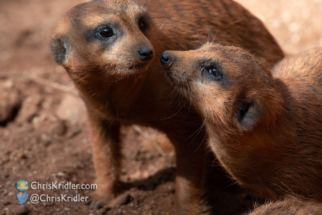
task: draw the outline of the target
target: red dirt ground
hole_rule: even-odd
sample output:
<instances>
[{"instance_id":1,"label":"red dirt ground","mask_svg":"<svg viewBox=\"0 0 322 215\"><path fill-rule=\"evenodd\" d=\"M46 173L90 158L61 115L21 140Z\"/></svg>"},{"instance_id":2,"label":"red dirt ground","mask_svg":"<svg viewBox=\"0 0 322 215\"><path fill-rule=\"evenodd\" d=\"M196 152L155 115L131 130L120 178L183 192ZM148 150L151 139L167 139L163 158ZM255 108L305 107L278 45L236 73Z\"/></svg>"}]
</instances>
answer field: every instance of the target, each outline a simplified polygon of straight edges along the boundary
<instances>
[{"instance_id":1,"label":"red dirt ground","mask_svg":"<svg viewBox=\"0 0 322 215\"><path fill-rule=\"evenodd\" d=\"M124 152L124 165L121 178L123 182L133 182L132 188L117 200L113 207L96 210L90 210L88 205L84 203L46 203L17 205L15 183L19 180L50 182L54 181L63 182L70 181L76 184L88 184L93 183L95 174L93 167L92 154L86 120L84 106L63 68L55 64L51 56L49 48L49 39L56 23L69 8L84 1L74 0L0 0L0 214L152 214L174 214L174 153L171 145L164 135L137 127L124 128L122 134L125 143ZM297 53L313 47L322 46L322 0L237 0L262 20L288 54ZM35 191L30 189L26 192L30 195L34 193L54 195L66 194L75 196L76 190ZM77 191L84 196L88 196L90 191ZM240 214L235 211L230 214Z\"/></svg>"}]
</instances>

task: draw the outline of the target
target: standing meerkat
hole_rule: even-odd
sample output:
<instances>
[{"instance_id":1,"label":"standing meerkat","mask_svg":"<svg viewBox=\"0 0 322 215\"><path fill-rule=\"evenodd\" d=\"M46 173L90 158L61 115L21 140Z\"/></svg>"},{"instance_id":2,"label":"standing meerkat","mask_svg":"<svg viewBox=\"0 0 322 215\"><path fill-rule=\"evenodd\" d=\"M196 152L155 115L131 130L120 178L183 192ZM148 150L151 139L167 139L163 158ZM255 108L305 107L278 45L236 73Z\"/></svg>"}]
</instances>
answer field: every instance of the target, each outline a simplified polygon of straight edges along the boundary
<instances>
[{"instance_id":1,"label":"standing meerkat","mask_svg":"<svg viewBox=\"0 0 322 215\"><path fill-rule=\"evenodd\" d=\"M182 52L164 52L161 61L168 69L167 75L170 81L195 107L203 117L209 137L209 144L218 159L230 175L242 185L267 198L278 199L289 195L312 199L318 202L322 202L322 174L320 174L322 166L322 49L313 49L298 55L285 58L272 69L272 73L261 62L248 52L240 48L211 44L207 44L198 50Z\"/></svg>"},{"instance_id":2,"label":"standing meerkat","mask_svg":"<svg viewBox=\"0 0 322 215\"><path fill-rule=\"evenodd\" d=\"M78 5L70 10L60 21L52 38L51 47L54 58L58 64L63 65L87 106L96 176L97 188L92 203L95 209L108 202L122 191L119 180L121 161L120 125L126 125L137 124L143 126L152 127L166 134L174 145L176 153L176 190L175 197L178 214L191 214L208 213L208 209L201 204L205 191L204 184L208 166L205 145L205 131L202 127L202 121L200 117L187 101L178 95L173 95L173 88L167 81L164 75L164 70L159 62L162 52L166 50L186 50L198 48L211 33L215 38L216 42L226 45L235 45L245 48L258 57L266 59L267 64L271 66L282 58L284 54L274 39L259 20L238 4L229 0L182 0L178 1L162 0L147 1L142 5L129 0L96 0L91 2ZM210 166L211 171L216 172L216 168Z\"/></svg>"}]
</instances>

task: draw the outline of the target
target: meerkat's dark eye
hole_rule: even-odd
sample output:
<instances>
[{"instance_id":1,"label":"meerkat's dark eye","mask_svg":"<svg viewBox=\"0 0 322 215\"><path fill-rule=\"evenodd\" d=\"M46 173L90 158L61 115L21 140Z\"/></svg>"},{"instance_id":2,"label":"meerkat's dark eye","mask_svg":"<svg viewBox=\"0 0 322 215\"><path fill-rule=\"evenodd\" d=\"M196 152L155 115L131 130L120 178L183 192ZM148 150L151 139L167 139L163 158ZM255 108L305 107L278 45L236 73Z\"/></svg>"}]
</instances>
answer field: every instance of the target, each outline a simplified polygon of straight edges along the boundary
<instances>
[{"instance_id":1,"label":"meerkat's dark eye","mask_svg":"<svg viewBox=\"0 0 322 215\"><path fill-rule=\"evenodd\" d=\"M218 67L214 66L215 67L205 67L205 72L206 72L214 79L219 81L220 80L223 78L223 75L221 71Z\"/></svg>"},{"instance_id":2,"label":"meerkat's dark eye","mask_svg":"<svg viewBox=\"0 0 322 215\"><path fill-rule=\"evenodd\" d=\"M147 24L146 20L142 17L142 19L141 17L138 24L141 31L144 32L147 28Z\"/></svg>"},{"instance_id":3,"label":"meerkat's dark eye","mask_svg":"<svg viewBox=\"0 0 322 215\"><path fill-rule=\"evenodd\" d=\"M101 38L105 39L113 36L114 34L113 29L107 26L105 27L104 27L98 30L99 31L95 34L100 38Z\"/></svg>"}]
</instances>

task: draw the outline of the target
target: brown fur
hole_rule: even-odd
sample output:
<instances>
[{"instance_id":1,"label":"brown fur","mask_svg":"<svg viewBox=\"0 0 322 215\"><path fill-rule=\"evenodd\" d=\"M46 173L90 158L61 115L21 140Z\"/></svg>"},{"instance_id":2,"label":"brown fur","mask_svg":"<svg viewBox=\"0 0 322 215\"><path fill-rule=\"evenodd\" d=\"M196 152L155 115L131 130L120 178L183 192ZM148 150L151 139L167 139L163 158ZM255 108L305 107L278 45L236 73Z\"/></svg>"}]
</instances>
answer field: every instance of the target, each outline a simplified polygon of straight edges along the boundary
<instances>
[{"instance_id":1,"label":"brown fur","mask_svg":"<svg viewBox=\"0 0 322 215\"><path fill-rule=\"evenodd\" d=\"M294 198L290 198L288 199L276 202L271 202L260 206L250 213L247 215L321 215L322 213L322 205L312 201L304 201Z\"/></svg>"},{"instance_id":2,"label":"brown fur","mask_svg":"<svg viewBox=\"0 0 322 215\"><path fill-rule=\"evenodd\" d=\"M184 0L179 1L161 0L146 0L143 6L128 0L98 0L92 2L79 5L69 11L59 24L51 43L52 50L55 60L66 68L69 75L79 90L87 106L89 117L95 167L97 175L98 189L93 203L109 201L121 191L117 185L119 177L121 155L120 151L121 145L118 134L120 125L138 124L155 128L167 134L175 146L177 171L176 182L176 199L178 211L183 214L196 214L207 211L200 204L204 191L206 161L205 136L201 118L180 95L173 94L173 87L167 82L159 60L162 52L169 49L180 50L196 49L210 36L211 41L216 34L215 42L227 45L231 44L245 48L257 56L267 60L267 64L271 66L283 57L283 52L261 22L235 2L226 0ZM100 25L110 25L117 35L109 40L100 40L95 36L96 28ZM140 62L137 57L137 49L142 46L154 49L154 57L151 61ZM148 26L145 31L140 30L138 22L142 17Z\"/></svg>"},{"instance_id":3,"label":"brown fur","mask_svg":"<svg viewBox=\"0 0 322 215\"><path fill-rule=\"evenodd\" d=\"M226 47L219 45L207 44L198 50L183 52L165 52L174 59L168 73L171 81L192 103L199 111L205 120L206 128L210 137L209 144L221 163L232 176L241 184L266 197L277 199L286 195L290 195L322 201L322 177L320 173L322 166L322 49L315 49L284 59L272 70L272 74L253 56L246 51L236 47ZM209 74L210 68L217 68L218 73ZM215 77L221 77L218 81Z\"/></svg>"}]
</instances>

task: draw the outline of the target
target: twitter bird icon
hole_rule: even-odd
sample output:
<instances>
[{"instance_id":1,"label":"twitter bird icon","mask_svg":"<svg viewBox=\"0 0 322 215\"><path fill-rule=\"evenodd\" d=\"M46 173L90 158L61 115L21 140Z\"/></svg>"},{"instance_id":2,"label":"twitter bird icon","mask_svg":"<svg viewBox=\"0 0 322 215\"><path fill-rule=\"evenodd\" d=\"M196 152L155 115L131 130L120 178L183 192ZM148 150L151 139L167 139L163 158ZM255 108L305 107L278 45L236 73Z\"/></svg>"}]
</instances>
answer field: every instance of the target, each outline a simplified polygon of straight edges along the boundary
<instances>
[{"instance_id":1,"label":"twitter bird icon","mask_svg":"<svg viewBox=\"0 0 322 215\"><path fill-rule=\"evenodd\" d=\"M17 195L18 204L24 204L28 199L28 197L29 195L25 193L21 196L18 194Z\"/></svg>"}]
</instances>

